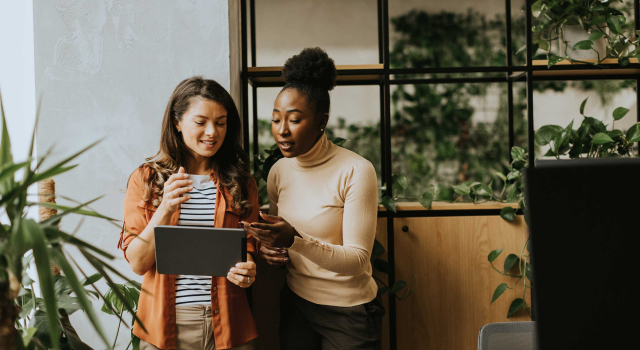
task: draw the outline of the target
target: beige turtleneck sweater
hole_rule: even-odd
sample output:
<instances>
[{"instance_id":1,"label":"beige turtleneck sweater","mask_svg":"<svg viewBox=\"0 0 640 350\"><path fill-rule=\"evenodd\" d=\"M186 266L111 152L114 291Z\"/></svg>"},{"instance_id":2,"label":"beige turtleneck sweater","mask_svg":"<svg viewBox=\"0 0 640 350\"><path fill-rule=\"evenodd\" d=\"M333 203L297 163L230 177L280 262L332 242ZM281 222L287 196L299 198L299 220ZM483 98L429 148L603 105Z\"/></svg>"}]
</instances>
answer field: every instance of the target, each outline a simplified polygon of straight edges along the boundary
<instances>
[{"instance_id":1,"label":"beige turtleneck sweater","mask_svg":"<svg viewBox=\"0 0 640 350\"><path fill-rule=\"evenodd\" d=\"M366 303L376 298L377 286L373 279L370 258L375 237L377 218L377 179L374 167L369 161L353 152L335 145L324 134L306 154L293 158L282 158L271 168L268 179L268 190L270 202L270 214L280 216L292 225L303 238L296 237L293 244L289 249L289 257L287 282L292 291L304 299L317 304L348 307Z\"/></svg>"}]
</instances>

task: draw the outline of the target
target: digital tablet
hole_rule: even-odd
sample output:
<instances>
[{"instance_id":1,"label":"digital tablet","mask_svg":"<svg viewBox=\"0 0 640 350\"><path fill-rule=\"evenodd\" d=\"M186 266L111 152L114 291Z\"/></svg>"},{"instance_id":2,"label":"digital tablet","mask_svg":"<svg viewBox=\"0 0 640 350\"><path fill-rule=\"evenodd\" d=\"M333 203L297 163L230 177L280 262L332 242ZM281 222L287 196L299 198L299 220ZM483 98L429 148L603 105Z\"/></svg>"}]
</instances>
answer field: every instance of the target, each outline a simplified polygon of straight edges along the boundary
<instances>
[{"instance_id":1,"label":"digital tablet","mask_svg":"<svg viewBox=\"0 0 640 350\"><path fill-rule=\"evenodd\" d=\"M197 275L225 277L231 268L240 262L246 262L246 232L242 229L203 227L191 227L158 225L154 228L156 264L157 272L162 274L181 275Z\"/></svg>"}]
</instances>

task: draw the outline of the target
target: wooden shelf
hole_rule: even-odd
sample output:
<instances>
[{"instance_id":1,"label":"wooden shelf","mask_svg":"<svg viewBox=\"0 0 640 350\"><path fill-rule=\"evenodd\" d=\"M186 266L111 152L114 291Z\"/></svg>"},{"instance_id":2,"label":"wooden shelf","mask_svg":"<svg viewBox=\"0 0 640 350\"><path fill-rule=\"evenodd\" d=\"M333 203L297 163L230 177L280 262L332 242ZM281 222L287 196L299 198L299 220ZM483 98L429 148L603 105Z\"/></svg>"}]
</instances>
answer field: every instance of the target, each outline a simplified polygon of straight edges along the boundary
<instances>
[{"instance_id":1,"label":"wooden shelf","mask_svg":"<svg viewBox=\"0 0 640 350\"><path fill-rule=\"evenodd\" d=\"M508 206L515 208L517 208L517 203L486 202L477 204L461 202L456 203L442 202L434 201L428 210L476 210L497 209L501 209ZM414 211L425 210L425 208L418 202L398 202L396 208L397 211ZM378 210L381 211L388 211L384 206L380 205Z\"/></svg>"},{"instance_id":2,"label":"wooden shelf","mask_svg":"<svg viewBox=\"0 0 640 350\"><path fill-rule=\"evenodd\" d=\"M477 204L461 202L456 203L442 202L434 201L429 210L474 210L497 209L501 209L508 206L515 208L517 208L517 203L488 202ZM425 210L425 208L418 202L398 202L396 207L397 211L414 211ZM268 214L269 206L267 203L266 205L260 206L260 210ZM384 206L380 205L377 211L388 211Z\"/></svg>"},{"instance_id":3,"label":"wooden shelf","mask_svg":"<svg viewBox=\"0 0 640 350\"><path fill-rule=\"evenodd\" d=\"M534 60L532 66L545 69L538 69L533 72L533 76L571 76L594 75L629 75L640 74L640 68L632 67L619 67L618 63L618 59L607 59L599 64L608 68L590 67L584 69L580 69L581 66L588 66L588 63L574 63L567 60L560 61L550 69L546 68L548 64L548 60ZM638 58L631 58L629 64L638 64ZM597 63L597 59L591 59L583 61L593 63ZM557 66L557 70L553 68ZM570 67L573 69L566 69Z\"/></svg>"},{"instance_id":4,"label":"wooden shelf","mask_svg":"<svg viewBox=\"0 0 640 350\"><path fill-rule=\"evenodd\" d=\"M365 83L378 83L382 78L383 64L369 64L367 65L337 65L336 68L338 72L337 80L338 84L347 82L353 84L360 82ZM249 82L255 86L280 86L285 83L281 76L282 67L247 67Z\"/></svg>"}]
</instances>

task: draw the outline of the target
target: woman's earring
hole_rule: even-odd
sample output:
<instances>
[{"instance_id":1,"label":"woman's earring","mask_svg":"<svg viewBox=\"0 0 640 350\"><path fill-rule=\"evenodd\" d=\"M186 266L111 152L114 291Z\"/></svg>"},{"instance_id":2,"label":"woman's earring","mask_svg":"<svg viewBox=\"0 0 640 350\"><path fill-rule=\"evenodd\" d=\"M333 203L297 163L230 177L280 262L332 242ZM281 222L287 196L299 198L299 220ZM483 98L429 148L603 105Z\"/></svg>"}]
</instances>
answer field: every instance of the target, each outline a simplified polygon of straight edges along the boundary
<instances>
[{"instance_id":1,"label":"woman's earring","mask_svg":"<svg viewBox=\"0 0 640 350\"><path fill-rule=\"evenodd\" d=\"M324 128L321 128L320 131L323 132L324 132Z\"/></svg>"}]
</instances>

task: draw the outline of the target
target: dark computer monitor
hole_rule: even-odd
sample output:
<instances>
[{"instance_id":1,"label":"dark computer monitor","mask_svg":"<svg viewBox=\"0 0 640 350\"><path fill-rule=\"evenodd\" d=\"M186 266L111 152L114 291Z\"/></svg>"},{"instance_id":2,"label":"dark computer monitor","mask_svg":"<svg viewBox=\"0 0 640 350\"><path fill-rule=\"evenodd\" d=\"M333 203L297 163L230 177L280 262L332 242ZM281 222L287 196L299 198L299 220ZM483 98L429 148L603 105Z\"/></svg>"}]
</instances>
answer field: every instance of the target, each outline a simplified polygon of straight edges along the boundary
<instances>
[{"instance_id":1,"label":"dark computer monitor","mask_svg":"<svg viewBox=\"0 0 640 350\"><path fill-rule=\"evenodd\" d=\"M640 254L640 159L590 159L538 161L534 169L529 169L526 174L526 194L528 200L534 292L534 313L538 326L540 350L565 349L605 349L640 348Z\"/></svg>"}]
</instances>

